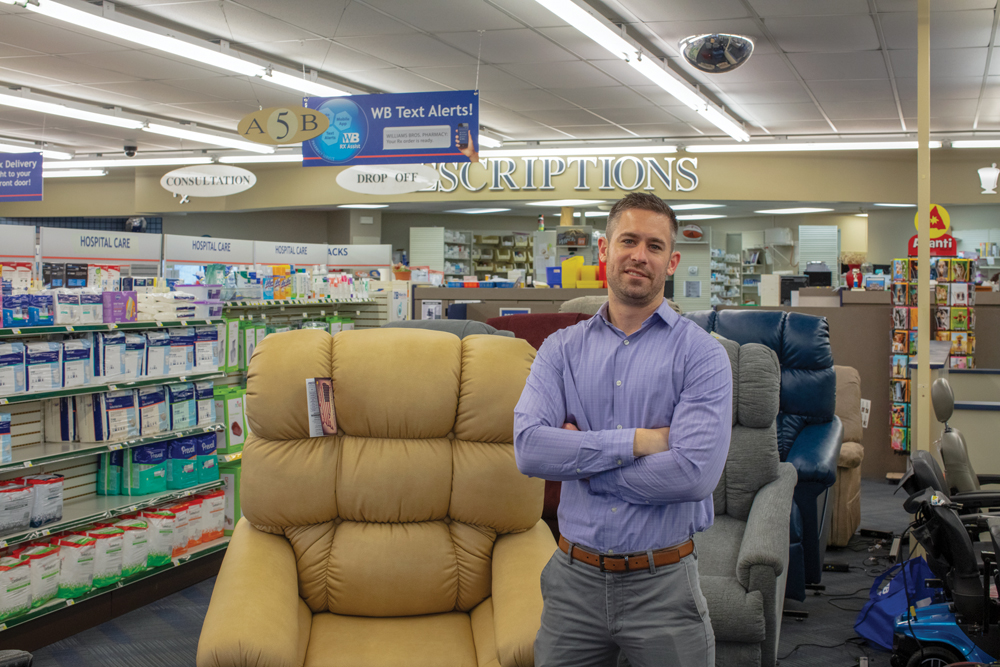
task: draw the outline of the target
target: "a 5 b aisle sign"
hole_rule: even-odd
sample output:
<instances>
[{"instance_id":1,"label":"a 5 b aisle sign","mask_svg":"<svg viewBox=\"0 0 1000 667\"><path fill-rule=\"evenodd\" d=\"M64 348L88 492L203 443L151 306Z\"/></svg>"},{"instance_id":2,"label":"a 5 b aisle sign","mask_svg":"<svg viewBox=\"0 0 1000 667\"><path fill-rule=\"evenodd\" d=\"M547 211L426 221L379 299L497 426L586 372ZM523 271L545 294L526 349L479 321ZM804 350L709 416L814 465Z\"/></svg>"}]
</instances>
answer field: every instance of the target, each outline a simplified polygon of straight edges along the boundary
<instances>
[{"instance_id":1,"label":"a 5 b aisle sign","mask_svg":"<svg viewBox=\"0 0 1000 667\"><path fill-rule=\"evenodd\" d=\"M329 128L322 134L303 143L303 166L372 165L441 162L469 162L478 149L478 96L476 91L448 91L429 93L389 94L305 99L305 107L321 111L329 120Z\"/></svg>"}]
</instances>

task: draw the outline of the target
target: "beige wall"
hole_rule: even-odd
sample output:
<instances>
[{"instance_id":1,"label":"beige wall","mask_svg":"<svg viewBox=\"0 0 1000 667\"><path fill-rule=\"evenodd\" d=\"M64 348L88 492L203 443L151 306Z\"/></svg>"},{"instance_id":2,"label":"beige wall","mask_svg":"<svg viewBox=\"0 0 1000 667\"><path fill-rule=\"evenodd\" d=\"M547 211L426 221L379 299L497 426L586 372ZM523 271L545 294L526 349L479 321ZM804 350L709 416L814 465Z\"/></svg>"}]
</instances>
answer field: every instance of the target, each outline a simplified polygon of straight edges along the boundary
<instances>
[{"instance_id":1,"label":"beige wall","mask_svg":"<svg viewBox=\"0 0 1000 667\"><path fill-rule=\"evenodd\" d=\"M519 216L445 214L407 214L385 212L382 217L382 243L392 245L393 251L402 248L409 249L409 228L414 227L441 227L462 231L468 230L477 233L488 230L497 230L530 232L537 229L537 221L535 217ZM557 220L559 216L554 216L552 220Z\"/></svg>"},{"instance_id":2,"label":"beige wall","mask_svg":"<svg viewBox=\"0 0 1000 667\"><path fill-rule=\"evenodd\" d=\"M906 255L908 240L917 233L914 225L915 209L889 209L869 211L868 226L869 261L882 264ZM947 205L951 226L950 234L961 240L963 230L1000 229L1000 203L992 205L973 206Z\"/></svg>"},{"instance_id":3,"label":"beige wall","mask_svg":"<svg viewBox=\"0 0 1000 667\"><path fill-rule=\"evenodd\" d=\"M347 243L350 230L349 216L323 211L278 210L276 211L199 213L181 214L167 214L163 216L163 233L193 236L209 236L222 238L311 243Z\"/></svg>"}]
</instances>

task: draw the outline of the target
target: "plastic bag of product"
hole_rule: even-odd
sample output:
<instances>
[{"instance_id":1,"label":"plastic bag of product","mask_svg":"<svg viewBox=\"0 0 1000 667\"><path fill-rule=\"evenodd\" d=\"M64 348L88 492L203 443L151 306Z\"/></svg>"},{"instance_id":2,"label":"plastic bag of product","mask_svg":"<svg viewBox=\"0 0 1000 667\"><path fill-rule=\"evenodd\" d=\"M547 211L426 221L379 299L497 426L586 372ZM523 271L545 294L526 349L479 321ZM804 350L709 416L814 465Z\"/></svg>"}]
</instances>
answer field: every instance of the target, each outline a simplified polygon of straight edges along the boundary
<instances>
[{"instance_id":1,"label":"plastic bag of product","mask_svg":"<svg viewBox=\"0 0 1000 667\"><path fill-rule=\"evenodd\" d=\"M165 509L175 514L174 536L172 552L172 557L177 557L186 553L188 549L188 507L187 503L179 503Z\"/></svg>"},{"instance_id":2,"label":"plastic bag of product","mask_svg":"<svg viewBox=\"0 0 1000 667\"><path fill-rule=\"evenodd\" d=\"M63 488L64 476L60 474L39 474L18 478L14 481L19 484L31 488L33 492L33 498L30 519L30 526L34 528L40 527L46 524L62 520L63 510Z\"/></svg>"},{"instance_id":3,"label":"plastic bag of product","mask_svg":"<svg viewBox=\"0 0 1000 667\"><path fill-rule=\"evenodd\" d=\"M160 493L166 491L166 458L167 448L165 443L148 444L132 448L124 457L122 474L121 495L144 495L154 493Z\"/></svg>"},{"instance_id":4,"label":"plastic bag of product","mask_svg":"<svg viewBox=\"0 0 1000 667\"><path fill-rule=\"evenodd\" d=\"M114 584L122 578L123 536L124 530L114 527L106 527L86 532L87 536L95 539L93 587L100 588Z\"/></svg>"},{"instance_id":5,"label":"plastic bag of product","mask_svg":"<svg viewBox=\"0 0 1000 667\"><path fill-rule=\"evenodd\" d=\"M0 561L0 622L23 614L30 610L32 605L32 595L30 570L28 562L12 557L2 557Z\"/></svg>"},{"instance_id":6,"label":"plastic bag of product","mask_svg":"<svg viewBox=\"0 0 1000 667\"><path fill-rule=\"evenodd\" d=\"M216 435L213 433L207 433L195 437L197 446L196 453L197 483L202 484L218 480L219 476Z\"/></svg>"},{"instance_id":7,"label":"plastic bag of product","mask_svg":"<svg viewBox=\"0 0 1000 667\"><path fill-rule=\"evenodd\" d=\"M70 599L79 597L91 590L93 581L94 571L95 540L84 535L65 535L58 540L61 565L58 588L57 597Z\"/></svg>"},{"instance_id":8,"label":"plastic bag of product","mask_svg":"<svg viewBox=\"0 0 1000 667\"><path fill-rule=\"evenodd\" d=\"M164 510L142 511L140 518L148 523L147 539L148 543L148 552L147 567L152 568L171 563L174 539L174 530L176 522L175 513Z\"/></svg>"},{"instance_id":9,"label":"plastic bag of product","mask_svg":"<svg viewBox=\"0 0 1000 667\"><path fill-rule=\"evenodd\" d=\"M133 519L116 522L115 527L123 530L122 573L123 578L139 573L146 569L149 552L148 529L148 522L141 520Z\"/></svg>"},{"instance_id":10,"label":"plastic bag of product","mask_svg":"<svg viewBox=\"0 0 1000 667\"><path fill-rule=\"evenodd\" d=\"M58 591L60 568L60 547L49 544L42 544L29 546L15 553L16 557L29 563L31 587L32 607L38 607L55 597Z\"/></svg>"},{"instance_id":11,"label":"plastic bag of product","mask_svg":"<svg viewBox=\"0 0 1000 667\"><path fill-rule=\"evenodd\" d=\"M203 500L195 496L185 501L188 508L188 537L187 548L192 549L203 542Z\"/></svg>"},{"instance_id":12,"label":"plastic bag of product","mask_svg":"<svg viewBox=\"0 0 1000 667\"><path fill-rule=\"evenodd\" d=\"M207 543L223 537L225 525L225 492L219 489L198 495L202 500L202 543Z\"/></svg>"},{"instance_id":13,"label":"plastic bag of product","mask_svg":"<svg viewBox=\"0 0 1000 667\"><path fill-rule=\"evenodd\" d=\"M175 439L167 444L167 468L166 483L168 489L181 489L198 485L197 456L197 436Z\"/></svg>"},{"instance_id":14,"label":"plastic bag of product","mask_svg":"<svg viewBox=\"0 0 1000 667\"><path fill-rule=\"evenodd\" d=\"M29 487L13 483L2 483L0 487L0 533L11 532L28 528L30 524L33 491Z\"/></svg>"},{"instance_id":15,"label":"plastic bag of product","mask_svg":"<svg viewBox=\"0 0 1000 667\"><path fill-rule=\"evenodd\" d=\"M124 453L121 449L108 453L101 454L99 458L99 466L96 493L99 495L120 495L121 480L124 458Z\"/></svg>"}]
</instances>

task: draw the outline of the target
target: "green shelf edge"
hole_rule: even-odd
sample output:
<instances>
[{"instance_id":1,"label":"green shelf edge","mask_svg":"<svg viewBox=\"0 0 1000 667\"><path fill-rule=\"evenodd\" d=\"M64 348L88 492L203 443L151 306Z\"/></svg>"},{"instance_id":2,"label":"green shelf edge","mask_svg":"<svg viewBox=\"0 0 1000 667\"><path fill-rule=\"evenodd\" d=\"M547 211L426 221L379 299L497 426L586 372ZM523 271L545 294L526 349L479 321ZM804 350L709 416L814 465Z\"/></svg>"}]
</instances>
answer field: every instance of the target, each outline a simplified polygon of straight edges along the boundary
<instances>
[{"instance_id":1,"label":"green shelf edge","mask_svg":"<svg viewBox=\"0 0 1000 667\"><path fill-rule=\"evenodd\" d=\"M193 326L203 326L223 323L224 319L218 318L210 319L194 319L178 321L151 321L119 323L68 325L59 325L39 327L0 328L0 338L25 337L53 334L97 332L105 332L119 330L137 330Z\"/></svg>"},{"instance_id":2,"label":"green shelf edge","mask_svg":"<svg viewBox=\"0 0 1000 667\"><path fill-rule=\"evenodd\" d=\"M184 565L191 562L227 549L231 538L226 537L218 539L218 543L192 554L179 557L176 562L150 569L118 581L115 585L94 589L78 598L70 599L57 598L20 616L9 619L5 622L0 624L0 632L14 628L38 619L47 615L85 601L95 598Z\"/></svg>"},{"instance_id":3,"label":"green shelf edge","mask_svg":"<svg viewBox=\"0 0 1000 667\"><path fill-rule=\"evenodd\" d=\"M227 375L224 371L215 370L210 372L202 373L193 373L182 376L166 376L126 382L119 382L96 385L90 385L56 391L8 395L0 398L0 407L10 404L23 403L54 398L98 393L123 389L160 385L168 385L181 383L223 378Z\"/></svg>"}]
</instances>

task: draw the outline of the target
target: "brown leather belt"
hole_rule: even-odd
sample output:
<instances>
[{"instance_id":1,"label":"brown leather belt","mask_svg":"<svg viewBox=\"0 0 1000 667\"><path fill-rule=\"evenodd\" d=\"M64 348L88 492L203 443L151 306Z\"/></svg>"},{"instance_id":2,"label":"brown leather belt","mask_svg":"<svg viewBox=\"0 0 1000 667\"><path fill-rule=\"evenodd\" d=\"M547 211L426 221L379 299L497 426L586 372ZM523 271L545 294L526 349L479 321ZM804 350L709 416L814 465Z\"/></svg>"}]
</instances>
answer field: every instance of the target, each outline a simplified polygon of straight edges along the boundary
<instances>
[{"instance_id":1,"label":"brown leather belt","mask_svg":"<svg viewBox=\"0 0 1000 667\"><path fill-rule=\"evenodd\" d=\"M572 558L592 566L597 567L602 571L621 572L649 570L649 559L647 554L631 555L608 555L595 553L584 549L578 546L573 546ZM693 552L694 548L693 540L689 540L677 546L653 551L653 562L656 567L674 564ZM563 552L569 554L570 550L570 543L560 534L558 545Z\"/></svg>"}]
</instances>

